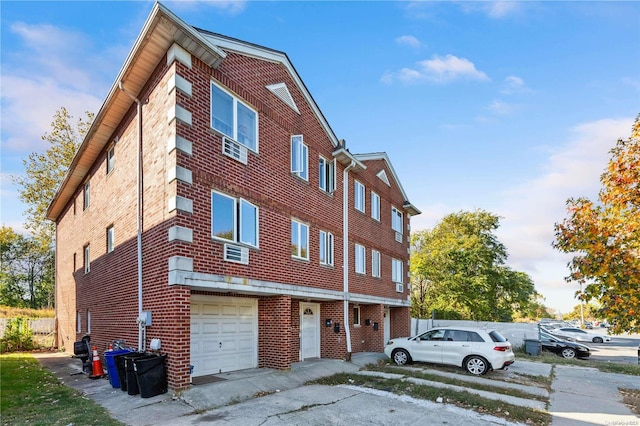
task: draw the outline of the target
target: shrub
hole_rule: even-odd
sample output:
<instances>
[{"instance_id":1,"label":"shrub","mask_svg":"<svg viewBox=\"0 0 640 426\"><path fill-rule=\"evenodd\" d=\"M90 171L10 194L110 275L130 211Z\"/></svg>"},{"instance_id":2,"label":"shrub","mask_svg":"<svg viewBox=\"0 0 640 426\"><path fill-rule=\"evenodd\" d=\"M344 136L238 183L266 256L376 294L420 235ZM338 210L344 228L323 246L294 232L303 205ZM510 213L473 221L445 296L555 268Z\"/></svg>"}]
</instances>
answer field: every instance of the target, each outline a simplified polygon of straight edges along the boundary
<instances>
[{"instance_id":1,"label":"shrub","mask_svg":"<svg viewBox=\"0 0 640 426\"><path fill-rule=\"evenodd\" d=\"M0 341L0 353L22 351L34 350L33 334L27 318L20 317L13 319L9 319L6 325L4 337Z\"/></svg>"}]
</instances>

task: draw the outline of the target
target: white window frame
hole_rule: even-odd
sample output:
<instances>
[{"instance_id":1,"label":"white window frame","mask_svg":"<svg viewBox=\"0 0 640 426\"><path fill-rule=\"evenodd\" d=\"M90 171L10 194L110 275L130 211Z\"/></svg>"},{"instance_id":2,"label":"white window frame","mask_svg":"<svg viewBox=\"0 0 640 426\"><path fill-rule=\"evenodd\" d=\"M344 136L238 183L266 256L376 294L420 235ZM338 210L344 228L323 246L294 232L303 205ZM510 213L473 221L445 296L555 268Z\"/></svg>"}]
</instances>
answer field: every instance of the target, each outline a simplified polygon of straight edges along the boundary
<instances>
[{"instance_id":1,"label":"white window frame","mask_svg":"<svg viewBox=\"0 0 640 426\"><path fill-rule=\"evenodd\" d=\"M354 256L355 272L358 274L366 274L366 251L365 247L359 244L355 244L355 258Z\"/></svg>"},{"instance_id":2,"label":"white window frame","mask_svg":"<svg viewBox=\"0 0 640 426\"><path fill-rule=\"evenodd\" d=\"M107 253L112 253L115 247L115 232L113 224L106 229L106 238L107 242L106 245L106 249Z\"/></svg>"},{"instance_id":3,"label":"white window frame","mask_svg":"<svg viewBox=\"0 0 640 426\"><path fill-rule=\"evenodd\" d=\"M87 334L90 334L91 332L91 311L88 310L87 313Z\"/></svg>"},{"instance_id":4,"label":"white window frame","mask_svg":"<svg viewBox=\"0 0 640 426\"><path fill-rule=\"evenodd\" d=\"M291 135L291 172L302 179L308 182L308 147L304 143L303 135Z\"/></svg>"},{"instance_id":5,"label":"white window frame","mask_svg":"<svg viewBox=\"0 0 640 426\"><path fill-rule=\"evenodd\" d=\"M359 306L354 306L353 309L353 324L355 327L359 327L361 324L361 311Z\"/></svg>"},{"instance_id":6,"label":"white window frame","mask_svg":"<svg viewBox=\"0 0 640 426\"><path fill-rule=\"evenodd\" d=\"M403 283L403 262L400 260L394 258L393 260L392 258L392 281L396 283Z\"/></svg>"},{"instance_id":7,"label":"white window frame","mask_svg":"<svg viewBox=\"0 0 640 426\"><path fill-rule=\"evenodd\" d=\"M76 322L76 331L77 333L81 333L82 331L82 319L81 312L79 311L77 311Z\"/></svg>"},{"instance_id":8,"label":"white window frame","mask_svg":"<svg viewBox=\"0 0 640 426\"><path fill-rule=\"evenodd\" d=\"M366 210L365 196L366 192L365 187L362 183L356 180L354 183L354 205L355 209L364 213Z\"/></svg>"},{"instance_id":9,"label":"white window frame","mask_svg":"<svg viewBox=\"0 0 640 426\"><path fill-rule=\"evenodd\" d=\"M403 234L403 213L398 209L393 206L391 208L391 221L392 229L397 232L401 234Z\"/></svg>"},{"instance_id":10,"label":"white window frame","mask_svg":"<svg viewBox=\"0 0 640 426\"><path fill-rule=\"evenodd\" d=\"M90 181L86 181L83 186L83 211L89 208L90 204Z\"/></svg>"},{"instance_id":11,"label":"white window frame","mask_svg":"<svg viewBox=\"0 0 640 426\"><path fill-rule=\"evenodd\" d=\"M242 198L236 198L217 191L212 191L211 198L211 235L213 239L243 244L254 247L259 247L259 207L248 201ZM232 202L232 216L233 234L231 239L215 234L214 199L215 196L225 198ZM248 206L254 214L250 218L252 223L251 228L255 230L251 234L251 238L246 238L245 229L245 216L244 211Z\"/></svg>"},{"instance_id":12,"label":"white window frame","mask_svg":"<svg viewBox=\"0 0 640 426\"><path fill-rule=\"evenodd\" d=\"M379 278L381 277L381 267L380 262L381 258L380 256L380 252L376 250L371 250L371 271L372 277Z\"/></svg>"},{"instance_id":13,"label":"white window frame","mask_svg":"<svg viewBox=\"0 0 640 426\"><path fill-rule=\"evenodd\" d=\"M258 153L258 122L259 116L257 111L253 108L217 83L212 80L210 91L211 100L210 104L211 108L211 119L210 123L211 127L222 134L227 136L252 151ZM224 123L219 119L217 120L224 124L231 129L229 130L221 127L220 125L216 126L216 117L214 117L214 107L213 103L214 95L214 90L218 90L223 94L229 97L231 101L231 119L232 123ZM239 111L243 109L253 113L253 129L248 133L253 133L254 140L252 142L249 136L243 135L239 128Z\"/></svg>"},{"instance_id":14,"label":"white window frame","mask_svg":"<svg viewBox=\"0 0 640 426\"><path fill-rule=\"evenodd\" d=\"M324 191L331 194L335 191L336 187L336 160L331 161L319 155L319 188Z\"/></svg>"},{"instance_id":15,"label":"white window frame","mask_svg":"<svg viewBox=\"0 0 640 426\"><path fill-rule=\"evenodd\" d=\"M107 175L111 173L114 169L115 165L115 145L113 145L107 152L107 158L106 162L107 170Z\"/></svg>"},{"instance_id":16,"label":"white window frame","mask_svg":"<svg viewBox=\"0 0 640 426\"><path fill-rule=\"evenodd\" d=\"M319 231L319 254L320 264L324 265L333 266L334 264L334 238L333 234L326 231Z\"/></svg>"},{"instance_id":17,"label":"white window frame","mask_svg":"<svg viewBox=\"0 0 640 426\"><path fill-rule=\"evenodd\" d=\"M380 220L380 196L376 193L372 191L371 192L371 217L375 220L379 222Z\"/></svg>"},{"instance_id":18,"label":"white window frame","mask_svg":"<svg viewBox=\"0 0 640 426\"><path fill-rule=\"evenodd\" d=\"M291 241L292 257L298 259L309 260L309 225L292 218L291 225Z\"/></svg>"},{"instance_id":19,"label":"white window frame","mask_svg":"<svg viewBox=\"0 0 640 426\"><path fill-rule=\"evenodd\" d=\"M87 274L90 272L90 244L88 244L83 247L83 263L84 273Z\"/></svg>"}]
</instances>

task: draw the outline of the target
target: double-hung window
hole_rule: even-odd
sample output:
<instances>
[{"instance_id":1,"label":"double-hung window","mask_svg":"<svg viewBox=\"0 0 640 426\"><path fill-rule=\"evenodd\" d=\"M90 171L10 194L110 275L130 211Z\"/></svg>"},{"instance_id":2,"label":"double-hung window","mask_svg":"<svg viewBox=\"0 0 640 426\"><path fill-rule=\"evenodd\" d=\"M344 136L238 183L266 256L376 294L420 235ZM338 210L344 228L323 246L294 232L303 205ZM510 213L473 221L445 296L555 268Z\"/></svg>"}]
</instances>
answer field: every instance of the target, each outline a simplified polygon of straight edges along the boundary
<instances>
[{"instance_id":1,"label":"double-hung window","mask_svg":"<svg viewBox=\"0 0 640 426\"><path fill-rule=\"evenodd\" d=\"M372 276L378 278L381 276L380 257L380 252L376 250L372 250L371 253L371 270Z\"/></svg>"},{"instance_id":2,"label":"double-hung window","mask_svg":"<svg viewBox=\"0 0 640 426\"><path fill-rule=\"evenodd\" d=\"M292 257L307 260L309 259L309 226L301 222L292 219L291 226L291 249Z\"/></svg>"},{"instance_id":3,"label":"double-hung window","mask_svg":"<svg viewBox=\"0 0 640 426\"><path fill-rule=\"evenodd\" d=\"M107 174L109 174L113 171L115 164L115 146L112 146L107 152L107 160L106 164L107 166Z\"/></svg>"},{"instance_id":4,"label":"double-hung window","mask_svg":"<svg viewBox=\"0 0 640 426\"><path fill-rule=\"evenodd\" d=\"M240 100L213 82L211 84L211 127L255 152L258 152L258 115L256 111Z\"/></svg>"},{"instance_id":5,"label":"double-hung window","mask_svg":"<svg viewBox=\"0 0 640 426\"><path fill-rule=\"evenodd\" d=\"M83 257L84 273L87 274L90 272L90 245L88 244L84 246L83 251Z\"/></svg>"},{"instance_id":6,"label":"double-hung window","mask_svg":"<svg viewBox=\"0 0 640 426\"><path fill-rule=\"evenodd\" d=\"M259 228L258 207L241 198L235 198L218 192L212 191L212 237L218 239L245 244L256 247L258 246L258 232Z\"/></svg>"},{"instance_id":7,"label":"double-hung window","mask_svg":"<svg viewBox=\"0 0 640 426\"><path fill-rule=\"evenodd\" d=\"M371 194L371 216L374 220L379 221L380 221L380 198L378 194L372 191Z\"/></svg>"},{"instance_id":8,"label":"double-hung window","mask_svg":"<svg viewBox=\"0 0 640 426\"><path fill-rule=\"evenodd\" d=\"M355 272L359 274L365 274L366 272L365 248L364 246L355 243Z\"/></svg>"},{"instance_id":9,"label":"double-hung window","mask_svg":"<svg viewBox=\"0 0 640 426\"><path fill-rule=\"evenodd\" d=\"M334 237L331 233L324 231L320 231L319 237L320 260L320 264L333 266L334 262Z\"/></svg>"},{"instance_id":10,"label":"double-hung window","mask_svg":"<svg viewBox=\"0 0 640 426\"><path fill-rule=\"evenodd\" d=\"M392 281L396 283L403 283L403 262L399 260L395 259L392 259Z\"/></svg>"},{"instance_id":11,"label":"double-hung window","mask_svg":"<svg viewBox=\"0 0 640 426\"><path fill-rule=\"evenodd\" d=\"M403 213L394 207L393 206L391 212L392 220L392 229L400 234L403 234Z\"/></svg>"},{"instance_id":12,"label":"double-hung window","mask_svg":"<svg viewBox=\"0 0 640 426\"><path fill-rule=\"evenodd\" d=\"M356 209L364 213L365 211L365 188L363 184L355 180L354 191L354 205Z\"/></svg>"},{"instance_id":13,"label":"double-hung window","mask_svg":"<svg viewBox=\"0 0 640 426\"><path fill-rule=\"evenodd\" d=\"M304 144L302 135L293 135L291 138L291 172L304 180L308 180L308 147Z\"/></svg>"},{"instance_id":14,"label":"double-hung window","mask_svg":"<svg viewBox=\"0 0 640 426\"><path fill-rule=\"evenodd\" d=\"M360 326L360 308L359 306L355 306L353 309L353 325L356 326Z\"/></svg>"},{"instance_id":15,"label":"double-hung window","mask_svg":"<svg viewBox=\"0 0 640 426\"><path fill-rule=\"evenodd\" d=\"M84 183L83 190L83 210L85 210L89 208L90 202L90 182L88 181Z\"/></svg>"},{"instance_id":16,"label":"double-hung window","mask_svg":"<svg viewBox=\"0 0 640 426\"><path fill-rule=\"evenodd\" d=\"M319 159L319 188L324 191L332 194L335 190L336 181L335 176L335 161L330 161L320 156Z\"/></svg>"},{"instance_id":17,"label":"double-hung window","mask_svg":"<svg viewBox=\"0 0 640 426\"><path fill-rule=\"evenodd\" d=\"M106 243L107 253L111 253L114 249L115 233L113 225L112 225L107 228L106 233Z\"/></svg>"}]
</instances>

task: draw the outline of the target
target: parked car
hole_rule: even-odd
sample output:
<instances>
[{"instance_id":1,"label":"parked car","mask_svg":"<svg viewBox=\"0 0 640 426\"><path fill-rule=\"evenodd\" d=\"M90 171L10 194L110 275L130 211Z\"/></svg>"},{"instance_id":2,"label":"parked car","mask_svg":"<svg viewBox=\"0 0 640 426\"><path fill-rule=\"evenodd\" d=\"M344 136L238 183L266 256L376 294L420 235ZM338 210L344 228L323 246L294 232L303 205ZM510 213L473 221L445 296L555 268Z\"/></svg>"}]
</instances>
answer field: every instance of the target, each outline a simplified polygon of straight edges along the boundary
<instances>
[{"instance_id":1,"label":"parked car","mask_svg":"<svg viewBox=\"0 0 640 426\"><path fill-rule=\"evenodd\" d=\"M475 375L482 375L491 370L504 369L515 362L515 356L510 342L496 330L488 330L472 327L459 327L453 328L443 327L432 329L413 337L394 338L385 345L384 353L399 365L404 365L413 361L452 365L462 367L468 372Z\"/></svg>"},{"instance_id":2,"label":"parked car","mask_svg":"<svg viewBox=\"0 0 640 426\"><path fill-rule=\"evenodd\" d=\"M565 327L561 328L555 329L548 331L552 334L566 339L578 341L583 341L597 343L610 342L611 338L608 336L590 332L587 332L579 328Z\"/></svg>"},{"instance_id":3,"label":"parked car","mask_svg":"<svg viewBox=\"0 0 640 426\"><path fill-rule=\"evenodd\" d=\"M590 356L590 349L588 346L573 342L568 341L541 330L540 335L540 339L542 350L554 353L567 359L580 358L585 359Z\"/></svg>"}]
</instances>

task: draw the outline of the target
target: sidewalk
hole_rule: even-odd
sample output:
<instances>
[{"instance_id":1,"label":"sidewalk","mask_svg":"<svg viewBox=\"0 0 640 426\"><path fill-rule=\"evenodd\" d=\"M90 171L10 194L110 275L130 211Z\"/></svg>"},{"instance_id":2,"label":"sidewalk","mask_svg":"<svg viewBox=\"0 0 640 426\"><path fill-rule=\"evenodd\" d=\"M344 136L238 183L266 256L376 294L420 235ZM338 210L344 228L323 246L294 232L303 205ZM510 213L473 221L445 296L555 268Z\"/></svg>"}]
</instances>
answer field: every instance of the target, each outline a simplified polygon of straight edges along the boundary
<instances>
[{"instance_id":1,"label":"sidewalk","mask_svg":"<svg viewBox=\"0 0 640 426\"><path fill-rule=\"evenodd\" d=\"M63 383L80 391L106 408L113 417L130 426L165 425L173 426L211 424L247 426L253 425L326 424L352 426L362 424L423 424L426 417L430 424L462 424L466 426L509 425L514 424L505 420L444 404L398 396L385 392L346 386L303 386L306 382L339 373L355 373L368 364L374 364L387 357L380 353L354 353L351 362L327 359L320 359L295 363L289 371L266 369L251 369L217 375L214 383L195 385L178 395L169 393L150 398L129 395L118 388L112 388L107 379L91 380L85 374L69 375L80 371L80 362L64 353L34 354L41 364L54 373ZM640 420L622 403L618 388L640 388L639 377L604 373L588 368L568 366L556 366L551 395L541 387L519 385L491 379L491 375L477 377L428 369L427 373L453 377L470 383L464 390L473 391L473 383L484 383L499 387L518 390L551 399L547 410L553 415L553 426L586 425L640 425ZM506 372L493 372L497 375L518 374L522 376L552 376L552 365L519 360ZM528 399L484 391L476 391L486 398L503 400L512 404L545 410L546 404L534 398ZM439 382L425 382L428 386L456 388ZM387 375L379 372L361 372L362 374ZM413 381L420 379L404 378Z\"/></svg>"}]
</instances>

